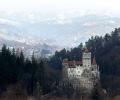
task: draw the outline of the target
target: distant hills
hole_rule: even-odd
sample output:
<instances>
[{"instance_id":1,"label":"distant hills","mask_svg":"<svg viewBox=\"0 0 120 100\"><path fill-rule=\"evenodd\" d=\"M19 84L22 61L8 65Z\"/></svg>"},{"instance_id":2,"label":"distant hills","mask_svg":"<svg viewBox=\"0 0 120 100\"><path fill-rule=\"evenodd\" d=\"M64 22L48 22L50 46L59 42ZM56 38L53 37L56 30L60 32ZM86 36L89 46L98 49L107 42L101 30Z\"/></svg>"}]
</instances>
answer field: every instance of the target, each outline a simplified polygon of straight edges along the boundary
<instances>
[{"instance_id":1,"label":"distant hills","mask_svg":"<svg viewBox=\"0 0 120 100\"><path fill-rule=\"evenodd\" d=\"M81 13L79 12L73 12L72 14L65 12L67 13L61 13L54 16L45 16L33 13L34 18L32 19L28 17L27 18L28 14L24 13L14 13L10 16L12 17L6 15L2 16L0 16L0 36L5 38L6 39L13 40L24 43L24 42L27 44L39 44L37 43L52 45L57 45L67 47L74 47L78 45L79 45L80 42L84 42L88 40L91 36L99 35L99 36L103 35L108 32L111 32L115 27L119 27L120 25L120 20L119 16L115 16L108 14L110 15L104 14L99 15L92 13L86 13L81 15Z\"/></svg>"},{"instance_id":2,"label":"distant hills","mask_svg":"<svg viewBox=\"0 0 120 100\"><path fill-rule=\"evenodd\" d=\"M8 48L12 50L14 47L17 51L18 48L20 52L22 50L25 56L29 58L30 58L34 51L34 53L35 57L40 58L38 57L43 57L48 58L48 57L53 55L54 54L56 50L61 49L57 47L57 46L45 44L46 43L40 44L41 43L35 44L28 44L23 42L19 42L14 40L8 40L1 37L0 38L0 49L3 45L3 44L7 45Z\"/></svg>"}]
</instances>

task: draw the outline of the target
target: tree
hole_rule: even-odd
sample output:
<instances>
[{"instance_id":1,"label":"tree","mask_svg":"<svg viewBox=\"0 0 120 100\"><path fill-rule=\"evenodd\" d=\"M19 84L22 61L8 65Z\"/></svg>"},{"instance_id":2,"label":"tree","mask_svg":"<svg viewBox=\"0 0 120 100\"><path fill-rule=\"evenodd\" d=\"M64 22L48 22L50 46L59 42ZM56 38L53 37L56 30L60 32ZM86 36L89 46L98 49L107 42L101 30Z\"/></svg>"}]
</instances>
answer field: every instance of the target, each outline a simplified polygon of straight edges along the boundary
<instances>
[{"instance_id":1,"label":"tree","mask_svg":"<svg viewBox=\"0 0 120 100\"><path fill-rule=\"evenodd\" d=\"M94 89L92 90L91 97L92 100L103 100L103 98L100 94L99 90L97 89L101 89L97 87L99 86L95 85Z\"/></svg>"}]
</instances>

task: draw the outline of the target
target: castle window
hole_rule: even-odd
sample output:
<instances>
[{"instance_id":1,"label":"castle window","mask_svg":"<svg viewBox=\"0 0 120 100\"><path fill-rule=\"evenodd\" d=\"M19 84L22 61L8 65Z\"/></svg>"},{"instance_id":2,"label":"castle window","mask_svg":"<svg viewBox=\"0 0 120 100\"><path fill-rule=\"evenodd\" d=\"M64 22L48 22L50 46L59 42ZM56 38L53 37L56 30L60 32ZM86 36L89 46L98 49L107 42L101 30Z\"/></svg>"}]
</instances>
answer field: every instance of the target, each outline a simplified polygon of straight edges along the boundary
<instances>
[{"instance_id":1,"label":"castle window","mask_svg":"<svg viewBox=\"0 0 120 100\"><path fill-rule=\"evenodd\" d=\"M92 72L94 70L92 67Z\"/></svg>"}]
</instances>

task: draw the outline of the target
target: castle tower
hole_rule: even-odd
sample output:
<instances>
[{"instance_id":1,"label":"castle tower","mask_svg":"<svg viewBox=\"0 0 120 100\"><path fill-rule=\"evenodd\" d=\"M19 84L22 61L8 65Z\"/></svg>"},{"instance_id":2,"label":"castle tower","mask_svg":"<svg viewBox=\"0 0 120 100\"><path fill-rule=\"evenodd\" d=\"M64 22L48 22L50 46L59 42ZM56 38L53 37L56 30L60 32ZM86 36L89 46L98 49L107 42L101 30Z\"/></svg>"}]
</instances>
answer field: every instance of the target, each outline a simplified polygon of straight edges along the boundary
<instances>
[{"instance_id":1,"label":"castle tower","mask_svg":"<svg viewBox=\"0 0 120 100\"><path fill-rule=\"evenodd\" d=\"M92 65L97 65L95 55L92 62Z\"/></svg>"},{"instance_id":2,"label":"castle tower","mask_svg":"<svg viewBox=\"0 0 120 100\"><path fill-rule=\"evenodd\" d=\"M95 55L92 60L92 66L97 66Z\"/></svg>"},{"instance_id":3,"label":"castle tower","mask_svg":"<svg viewBox=\"0 0 120 100\"><path fill-rule=\"evenodd\" d=\"M92 61L92 66L96 72L97 71L99 70L97 65L95 55Z\"/></svg>"},{"instance_id":4,"label":"castle tower","mask_svg":"<svg viewBox=\"0 0 120 100\"><path fill-rule=\"evenodd\" d=\"M84 52L83 53L82 59L83 65L83 66L87 67L91 67L91 52L89 52L87 48L86 48Z\"/></svg>"},{"instance_id":5,"label":"castle tower","mask_svg":"<svg viewBox=\"0 0 120 100\"><path fill-rule=\"evenodd\" d=\"M100 77L99 68L96 62L96 60L95 55L92 61L92 70L97 78L99 79Z\"/></svg>"}]
</instances>

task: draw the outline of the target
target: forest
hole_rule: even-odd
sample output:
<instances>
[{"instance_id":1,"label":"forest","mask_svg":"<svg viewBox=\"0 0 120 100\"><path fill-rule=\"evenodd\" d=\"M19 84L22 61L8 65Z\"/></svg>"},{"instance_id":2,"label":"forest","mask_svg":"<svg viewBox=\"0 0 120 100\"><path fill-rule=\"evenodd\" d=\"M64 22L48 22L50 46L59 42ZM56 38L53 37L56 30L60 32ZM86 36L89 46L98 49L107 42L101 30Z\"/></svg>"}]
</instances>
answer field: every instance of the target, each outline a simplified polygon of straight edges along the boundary
<instances>
[{"instance_id":1,"label":"forest","mask_svg":"<svg viewBox=\"0 0 120 100\"><path fill-rule=\"evenodd\" d=\"M39 82L39 85L40 89L43 94L47 92L48 92L48 86L46 85L49 85L49 80L46 74L47 73L48 75L48 72L45 72L45 68L48 69L44 66L47 66L47 63L44 59L44 61L41 59L37 60L34 56L34 53L31 58L32 59L25 58L22 51L17 52L16 53L14 48L11 52L6 46L7 45L3 45L2 49L0 53L0 93L1 93L5 91L10 88L10 89L14 87L15 88L15 92L19 94L28 95L32 95L36 94L36 90ZM46 81L47 79L48 81Z\"/></svg>"},{"instance_id":2,"label":"forest","mask_svg":"<svg viewBox=\"0 0 120 100\"><path fill-rule=\"evenodd\" d=\"M56 51L54 55L48 59L36 59L34 56L34 52L33 54L31 58L32 59L25 58L23 53L22 51L18 52L16 52L14 48L11 52L11 50L5 45L4 44L0 52L0 94L4 93L6 91L12 87L18 87L16 88L15 89L16 93L20 94L29 95L36 95L36 92L39 86L42 95L50 92L54 90L56 84L57 85L58 84L62 77L62 61L67 58L69 60L81 60L82 56L82 52L84 51L84 47L87 47L92 53L92 57L94 57L95 56L100 69L100 79L102 88L106 89L109 94L110 95L119 94L120 92L120 28L117 28L109 34L108 33L103 36L92 36L83 46L82 42L78 47L72 48L70 49L72 50L66 50L65 48L60 51Z\"/></svg>"},{"instance_id":3,"label":"forest","mask_svg":"<svg viewBox=\"0 0 120 100\"><path fill-rule=\"evenodd\" d=\"M78 47L72 48L70 49L72 50L66 50L65 48L63 49L59 52L56 51L55 55L50 59L49 65L55 69L62 69L62 63L63 59L74 60L81 60L82 56L82 52L84 51L84 47L86 47L88 48L91 53L92 51L92 57L96 57L97 64L99 65L101 78L101 83L102 87L106 89L109 94L110 95L119 94L120 92L120 28L115 28L115 30L110 33L108 33L103 36L93 36L87 41L86 42L84 46L81 42L80 45Z\"/></svg>"}]
</instances>

